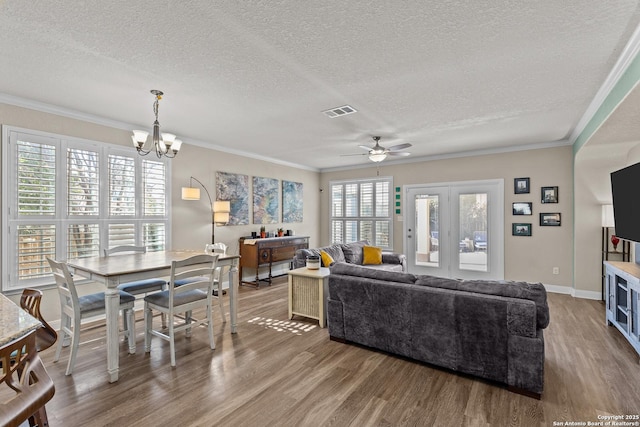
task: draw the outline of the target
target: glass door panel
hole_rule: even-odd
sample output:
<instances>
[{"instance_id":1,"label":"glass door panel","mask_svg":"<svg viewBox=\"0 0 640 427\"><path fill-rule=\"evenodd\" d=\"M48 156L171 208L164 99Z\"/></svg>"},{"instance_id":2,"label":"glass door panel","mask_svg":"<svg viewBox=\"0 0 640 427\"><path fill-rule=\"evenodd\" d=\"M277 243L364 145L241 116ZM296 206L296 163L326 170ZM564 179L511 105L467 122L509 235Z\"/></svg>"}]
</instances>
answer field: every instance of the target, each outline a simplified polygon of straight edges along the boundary
<instances>
[{"instance_id":1,"label":"glass door panel","mask_svg":"<svg viewBox=\"0 0 640 427\"><path fill-rule=\"evenodd\" d=\"M438 219L439 207L439 195L420 194L415 196L416 214L415 242L416 246L415 249L416 265L435 267L439 267L439 223Z\"/></svg>"},{"instance_id":2,"label":"glass door panel","mask_svg":"<svg viewBox=\"0 0 640 427\"><path fill-rule=\"evenodd\" d=\"M443 261L441 255L448 251L449 243L447 238L442 239L441 230L448 230L448 205L446 201L448 197L448 187L430 187L407 191L407 197L410 201L407 205L406 240L405 244L409 271L421 274L448 276L448 257Z\"/></svg>"},{"instance_id":3,"label":"glass door panel","mask_svg":"<svg viewBox=\"0 0 640 427\"><path fill-rule=\"evenodd\" d=\"M488 267L487 250L488 246L487 235L488 226L487 219L487 193L459 194L459 208L458 212L459 218L459 237L460 235L458 265L460 270L464 270L481 271L486 272Z\"/></svg>"},{"instance_id":4,"label":"glass door panel","mask_svg":"<svg viewBox=\"0 0 640 427\"><path fill-rule=\"evenodd\" d=\"M502 180L489 180L433 185L413 185L405 187L405 236L404 249L407 259L409 272L416 274L427 274L436 276L457 278L494 279L500 280L504 278L504 184Z\"/></svg>"}]
</instances>

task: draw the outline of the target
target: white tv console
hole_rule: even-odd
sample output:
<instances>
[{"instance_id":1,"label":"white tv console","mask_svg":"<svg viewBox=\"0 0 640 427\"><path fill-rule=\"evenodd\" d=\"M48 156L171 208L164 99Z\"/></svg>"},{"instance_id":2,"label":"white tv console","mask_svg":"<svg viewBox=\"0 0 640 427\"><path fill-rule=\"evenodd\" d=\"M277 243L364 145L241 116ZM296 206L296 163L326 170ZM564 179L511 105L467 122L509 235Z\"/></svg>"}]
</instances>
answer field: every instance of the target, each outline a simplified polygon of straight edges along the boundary
<instances>
[{"instance_id":1,"label":"white tv console","mask_svg":"<svg viewBox=\"0 0 640 427\"><path fill-rule=\"evenodd\" d=\"M606 303L606 320L609 325L614 325L625 337L637 352L640 354L640 314L637 309L640 305L640 265L632 262L621 262L605 261L604 263L606 270L606 291L605 295Z\"/></svg>"}]
</instances>

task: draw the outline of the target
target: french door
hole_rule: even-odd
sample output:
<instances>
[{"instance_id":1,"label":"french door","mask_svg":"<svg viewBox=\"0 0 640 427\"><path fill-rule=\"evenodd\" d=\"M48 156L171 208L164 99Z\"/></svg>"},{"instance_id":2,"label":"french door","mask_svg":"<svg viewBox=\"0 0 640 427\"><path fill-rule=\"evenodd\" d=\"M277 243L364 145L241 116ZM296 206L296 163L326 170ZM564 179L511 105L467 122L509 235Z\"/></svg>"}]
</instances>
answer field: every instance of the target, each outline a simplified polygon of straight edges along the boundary
<instances>
[{"instance_id":1,"label":"french door","mask_svg":"<svg viewBox=\"0 0 640 427\"><path fill-rule=\"evenodd\" d=\"M407 257L409 272L416 274L426 274L444 277L465 278L504 279L504 184L502 180L491 180L425 185L411 185L404 188L404 204L405 208L404 250Z\"/></svg>"}]
</instances>

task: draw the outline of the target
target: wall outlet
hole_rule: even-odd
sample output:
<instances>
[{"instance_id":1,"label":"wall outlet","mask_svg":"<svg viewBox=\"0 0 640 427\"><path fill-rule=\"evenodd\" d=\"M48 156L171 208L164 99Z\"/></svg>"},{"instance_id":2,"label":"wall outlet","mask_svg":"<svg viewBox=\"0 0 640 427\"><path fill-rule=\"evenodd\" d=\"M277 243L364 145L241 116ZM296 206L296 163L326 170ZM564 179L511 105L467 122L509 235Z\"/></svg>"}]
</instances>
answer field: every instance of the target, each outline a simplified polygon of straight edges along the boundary
<instances>
[{"instance_id":1,"label":"wall outlet","mask_svg":"<svg viewBox=\"0 0 640 427\"><path fill-rule=\"evenodd\" d=\"M555 275L558 275L559 273L559 267L553 267L552 273Z\"/></svg>"}]
</instances>

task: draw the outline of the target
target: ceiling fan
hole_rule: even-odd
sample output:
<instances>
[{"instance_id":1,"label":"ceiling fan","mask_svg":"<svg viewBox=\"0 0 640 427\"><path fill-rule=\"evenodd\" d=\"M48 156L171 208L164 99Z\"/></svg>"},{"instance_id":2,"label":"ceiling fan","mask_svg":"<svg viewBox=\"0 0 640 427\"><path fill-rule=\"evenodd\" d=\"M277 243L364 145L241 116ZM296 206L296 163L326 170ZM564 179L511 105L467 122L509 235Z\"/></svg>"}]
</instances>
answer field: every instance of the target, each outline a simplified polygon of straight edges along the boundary
<instances>
[{"instance_id":1,"label":"ceiling fan","mask_svg":"<svg viewBox=\"0 0 640 427\"><path fill-rule=\"evenodd\" d=\"M364 145L359 145L359 147L368 151L368 153L358 154L352 154L355 155L363 155L368 154L369 160L377 163L382 161L388 156L407 156L411 154L408 152L400 151L413 146L409 143L404 143L392 146L388 148L383 147L379 144L380 136L372 136L373 140L375 141L375 145L372 147Z\"/></svg>"}]
</instances>

